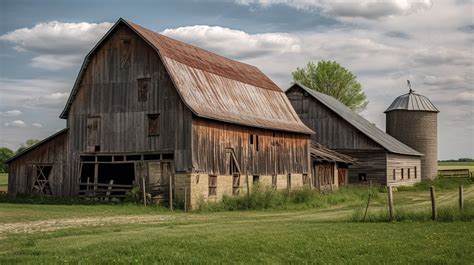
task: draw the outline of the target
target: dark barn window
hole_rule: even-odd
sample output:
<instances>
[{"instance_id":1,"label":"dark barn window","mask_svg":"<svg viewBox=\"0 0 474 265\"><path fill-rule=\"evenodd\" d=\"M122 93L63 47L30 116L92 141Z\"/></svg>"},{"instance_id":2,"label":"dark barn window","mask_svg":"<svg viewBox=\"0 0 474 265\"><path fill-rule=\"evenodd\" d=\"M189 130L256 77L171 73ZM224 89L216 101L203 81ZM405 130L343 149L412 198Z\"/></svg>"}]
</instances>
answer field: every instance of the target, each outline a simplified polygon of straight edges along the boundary
<instances>
[{"instance_id":1,"label":"dark barn window","mask_svg":"<svg viewBox=\"0 0 474 265\"><path fill-rule=\"evenodd\" d=\"M367 181L367 177L366 173L359 173L359 181Z\"/></svg>"},{"instance_id":2,"label":"dark barn window","mask_svg":"<svg viewBox=\"0 0 474 265\"><path fill-rule=\"evenodd\" d=\"M256 135L256 151L259 151L259 137L260 136Z\"/></svg>"},{"instance_id":3,"label":"dark barn window","mask_svg":"<svg viewBox=\"0 0 474 265\"><path fill-rule=\"evenodd\" d=\"M120 64L121 68L128 68L130 67L131 55L131 39L127 38L125 38L121 40L121 53Z\"/></svg>"},{"instance_id":4,"label":"dark barn window","mask_svg":"<svg viewBox=\"0 0 474 265\"><path fill-rule=\"evenodd\" d=\"M258 175L254 175L253 178L253 184L255 184L259 182L260 180L260 176Z\"/></svg>"},{"instance_id":5,"label":"dark barn window","mask_svg":"<svg viewBox=\"0 0 474 265\"><path fill-rule=\"evenodd\" d=\"M148 114L148 136L155 136L159 135L159 114Z\"/></svg>"},{"instance_id":6,"label":"dark barn window","mask_svg":"<svg viewBox=\"0 0 474 265\"><path fill-rule=\"evenodd\" d=\"M215 175L209 175L209 196L213 196L217 194L217 176Z\"/></svg>"},{"instance_id":7,"label":"dark barn window","mask_svg":"<svg viewBox=\"0 0 474 265\"><path fill-rule=\"evenodd\" d=\"M146 102L148 98L148 96L150 85L150 78L142 78L138 79L138 102Z\"/></svg>"}]
</instances>

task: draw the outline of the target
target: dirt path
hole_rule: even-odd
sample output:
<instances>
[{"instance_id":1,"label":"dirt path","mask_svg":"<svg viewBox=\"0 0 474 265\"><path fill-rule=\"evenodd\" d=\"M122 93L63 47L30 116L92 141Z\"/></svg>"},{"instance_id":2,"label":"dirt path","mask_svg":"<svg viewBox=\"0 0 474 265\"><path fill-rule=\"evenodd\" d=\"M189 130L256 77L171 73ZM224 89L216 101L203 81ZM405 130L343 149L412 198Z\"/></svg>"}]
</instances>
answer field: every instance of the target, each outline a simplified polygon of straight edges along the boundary
<instances>
[{"instance_id":1,"label":"dirt path","mask_svg":"<svg viewBox=\"0 0 474 265\"><path fill-rule=\"evenodd\" d=\"M76 218L52 219L46 220L25 222L5 223L0 225L0 239L8 234L26 233L47 232L70 228L77 228L89 226L98 226L146 223L153 224L177 220L189 220L214 221L221 219L235 220L236 215L239 216L241 222L254 221L257 219L261 221L281 219L316 220L324 221L335 220L346 218L351 215L356 207L349 207L345 205L322 209L316 209L292 211L258 212L225 212L210 214L197 214L167 215L163 214L157 215L135 215L98 217ZM405 193L405 199L410 199L413 201L408 205L403 206L411 209L417 209L430 206L429 194L422 194L419 192ZM445 193L440 193L437 197L439 205L453 204L457 199L457 190ZM470 200L474 199L474 185L465 189L465 200ZM385 208L385 204L375 203L371 207L370 211L376 211Z\"/></svg>"},{"instance_id":2,"label":"dirt path","mask_svg":"<svg viewBox=\"0 0 474 265\"><path fill-rule=\"evenodd\" d=\"M91 226L99 226L123 224L148 223L158 223L166 221L173 220L174 216L160 215L131 215L129 216L96 217L67 219L56 219L39 221L27 222L9 223L1 224L0 229L0 236L12 233L24 233L47 232L76 227Z\"/></svg>"}]
</instances>

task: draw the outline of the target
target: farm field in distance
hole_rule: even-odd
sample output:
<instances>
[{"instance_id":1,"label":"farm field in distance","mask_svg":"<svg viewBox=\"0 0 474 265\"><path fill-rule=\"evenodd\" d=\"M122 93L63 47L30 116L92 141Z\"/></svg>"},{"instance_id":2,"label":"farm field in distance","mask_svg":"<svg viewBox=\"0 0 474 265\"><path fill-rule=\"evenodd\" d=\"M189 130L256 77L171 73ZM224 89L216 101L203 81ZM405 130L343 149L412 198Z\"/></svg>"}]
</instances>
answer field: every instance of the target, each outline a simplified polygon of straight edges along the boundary
<instances>
[{"instance_id":1,"label":"farm field in distance","mask_svg":"<svg viewBox=\"0 0 474 265\"><path fill-rule=\"evenodd\" d=\"M6 173L0 173L0 192L5 191L7 191L8 181L8 174Z\"/></svg>"},{"instance_id":2,"label":"farm field in distance","mask_svg":"<svg viewBox=\"0 0 474 265\"><path fill-rule=\"evenodd\" d=\"M474 172L474 162L438 162L438 168L439 170L448 169L469 169L470 172Z\"/></svg>"},{"instance_id":3,"label":"farm field in distance","mask_svg":"<svg viewBox=\"0 0 474 265\"><path fill-rule=\"evenodd\" d=\"M389 263L402 264L470 264L474 257L474 246L471 242L474 235L474 222L443 222L423 221L362 223L350 221L355 211L364 209L366 203L350 201L327 207L292 210L274 210L186 213L179 211L172 212L166 209L129 204L66 205L17 203L0 203L0 264L21 263L103 263L245 263L352 263L375 264ZM395 209L430 210L429 191L399 191L394 193ZM438 206L457 205L457 189L437 191ZM386 193L381 193L370 203L369 214L385 210ZM465 202L474 202L474 186L470 185L465 190Z\"/></svg>"}]
</instances>

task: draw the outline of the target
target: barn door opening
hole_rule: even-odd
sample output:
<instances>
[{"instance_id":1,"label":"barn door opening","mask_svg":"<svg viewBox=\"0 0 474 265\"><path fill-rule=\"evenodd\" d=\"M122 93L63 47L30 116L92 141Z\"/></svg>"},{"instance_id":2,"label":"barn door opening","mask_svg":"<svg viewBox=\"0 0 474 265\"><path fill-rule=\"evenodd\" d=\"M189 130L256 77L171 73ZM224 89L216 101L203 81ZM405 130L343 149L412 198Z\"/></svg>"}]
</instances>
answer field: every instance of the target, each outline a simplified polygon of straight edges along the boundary
<instances>
[{"instance_id":1,"label":"barn door opening","mask_svg":"<svg viewBox=\"0 0 474 265\"><path fill-rule=\"evenodd\" d=\"M347 183L347 168L338 168L338 186L346 185Z\"/></svg>"},{"instance_id":2,"label":"barn door opening","mask_svg":"<svg viewBox=\"0 0 474 265\"><path fill-rule=\"evenodd\" d=\"M84 162L81 163L79 188L78 195L83 198L91 197L109 199L115 198L116 199L125 198L128 191L132 190L135 179L135 170L134 163L130 162L131 163L92 163Z\"/></svg>"},{"instance_id":3,"label":"barn door opening","mask_svg":"<svg viewBox=\"0 0 474 265\"><path fill-rule=\"evenodd\" d=\"M100 152L100 118L99 116L91 116L87 118L87 151L90 152Z\"/></svg>"},{"instance_id":4,"label":"barn door opening","mask_svg":"<svg viewBox=\"0 0 474 265\"><path fill-rule=\"evenodd\" d=\"M42 195L52 195L51 188L49 181L49 178L52 170L52 166L50 165L37 165L36 168L36 179L33 186L32 191L32 193L34 193Z\"/></svg>"},{"instance_id":5,"label":"barn door opening","mask_svg":"<svg viewBox=\"0 0 474 265\"><path fill-rule=\"evenodd\" d=\"M98 165L98 183L104 184L108 184L113 180L113 184L126 185L132 185L135 179L135 172L133 163L102 163Z\"/></svg>"}]
</instances>

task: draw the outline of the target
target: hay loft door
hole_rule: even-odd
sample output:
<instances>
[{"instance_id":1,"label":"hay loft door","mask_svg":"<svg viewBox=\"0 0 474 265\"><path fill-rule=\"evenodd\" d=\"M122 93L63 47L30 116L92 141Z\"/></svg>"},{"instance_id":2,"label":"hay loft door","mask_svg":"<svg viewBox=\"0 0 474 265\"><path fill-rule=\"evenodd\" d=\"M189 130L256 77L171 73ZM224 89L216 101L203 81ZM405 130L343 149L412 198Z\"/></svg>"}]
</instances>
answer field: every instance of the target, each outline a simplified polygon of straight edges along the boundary
<instances>
[{"instance_id":1,"label":"hay loft door","mask_svg":"<svg viewBox=\"0 0 474 265\"><path fill-rule=\"evenodd\" d=\"M91 116L87 117L87 152L99 152L100 150L100 116Z\"/></svg>"}]
</instances>

